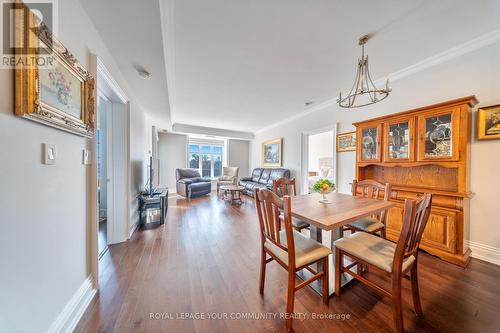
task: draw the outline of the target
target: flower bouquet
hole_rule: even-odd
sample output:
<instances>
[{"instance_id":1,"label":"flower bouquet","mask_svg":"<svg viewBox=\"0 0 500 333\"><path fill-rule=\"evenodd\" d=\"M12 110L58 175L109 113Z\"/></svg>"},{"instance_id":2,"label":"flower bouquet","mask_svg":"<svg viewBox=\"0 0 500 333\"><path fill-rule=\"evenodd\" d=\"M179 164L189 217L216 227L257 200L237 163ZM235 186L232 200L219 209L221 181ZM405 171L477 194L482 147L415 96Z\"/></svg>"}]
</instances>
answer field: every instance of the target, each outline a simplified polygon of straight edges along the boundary
<instances>
[{"instance_id":1,"label":"flower bouquet","mask_svg":"<svg viewBox=\"0 0 500 333\"><path fill-rule=\"evenodd\" d=\"M313 186L313 190L318 193L322 194L322 199L319 201L323 203L327 203L331 202L327 199L326 195L330 193L334 190L335 190L335 184L327 179L319 179Z\"/></svg>"}]
</instances>

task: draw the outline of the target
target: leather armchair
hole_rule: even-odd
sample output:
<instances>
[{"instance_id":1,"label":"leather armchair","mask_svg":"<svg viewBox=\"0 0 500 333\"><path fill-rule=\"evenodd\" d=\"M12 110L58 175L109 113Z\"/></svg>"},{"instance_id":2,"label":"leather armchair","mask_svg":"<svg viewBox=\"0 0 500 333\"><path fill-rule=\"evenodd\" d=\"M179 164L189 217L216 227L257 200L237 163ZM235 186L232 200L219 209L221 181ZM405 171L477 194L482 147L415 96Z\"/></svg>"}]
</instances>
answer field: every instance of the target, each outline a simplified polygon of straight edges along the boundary
<instances>
[{"instance_id":1,"label":"leather armchair","mask_svg":"<svg viewBox=\"0 0 500 333\"><path fill-rule=\"evenodd\" d=\"M184 169L176 169L176 188L177 194L189 198L195 197L208 194L211 192L211 179L201 177L198 170L192 169L182 168Z\"/></svg>"}]
</instances>

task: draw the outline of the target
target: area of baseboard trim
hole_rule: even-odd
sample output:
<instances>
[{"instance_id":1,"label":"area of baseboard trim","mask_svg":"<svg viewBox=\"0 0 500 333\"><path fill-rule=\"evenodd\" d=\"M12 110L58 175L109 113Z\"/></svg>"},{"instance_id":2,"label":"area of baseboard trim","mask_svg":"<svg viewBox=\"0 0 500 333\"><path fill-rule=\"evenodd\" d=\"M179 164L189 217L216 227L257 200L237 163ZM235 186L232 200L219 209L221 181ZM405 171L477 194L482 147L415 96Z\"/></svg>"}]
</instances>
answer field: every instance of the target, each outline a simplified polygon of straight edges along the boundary
<instances>
[{"instance_id":1,"label":"area of baseboard trim","mask_svg":"<svg viewBox=\"0 0 500 333\"><path fill-rule=\"evenodd\" d=\"M464 241L468 245L472 252L472 257L498 265L500 265L500 249L490 246L471 241Z\"/></svg>"},{"instance_id":2,"label":"area of baseboard trim","mask_svg":"<svg viewBox=\"0 0 500 333\"><path fill-rule=\"evenodd\" d=\"M92 288L92 284L91 277L88 277L74 294L54 321L46 333L71 333L73 331L89 305L96 293L96 290Z\"/></svg>"}]
</instances>

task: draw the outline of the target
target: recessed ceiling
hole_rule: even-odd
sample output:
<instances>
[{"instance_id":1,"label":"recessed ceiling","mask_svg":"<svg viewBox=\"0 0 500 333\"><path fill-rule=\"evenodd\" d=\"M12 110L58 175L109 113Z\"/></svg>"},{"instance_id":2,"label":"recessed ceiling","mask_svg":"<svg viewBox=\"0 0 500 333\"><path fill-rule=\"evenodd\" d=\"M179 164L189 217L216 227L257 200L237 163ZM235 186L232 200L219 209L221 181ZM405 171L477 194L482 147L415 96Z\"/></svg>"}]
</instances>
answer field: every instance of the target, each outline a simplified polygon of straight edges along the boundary
<instances>
[{"instance_id":1,"label":"recessed ceiling","mask_svg":"<svg viewBox=\"0 0 500 333\"><path fill-rule=\"evenodd\" d=\"M169 20L170 44L172 59L168 67L169 83L173 86L171 104L173 122L253 131L304 111L306 102L315 101L313 106L338 96L339 89L348 89L354 80L355 68L360 51L356 41L361 35L374 32L375 36L368 42L366 49L370 58L370 67L373 78L377 79L500 27L500 1L438 0L419 0L411 1L389 0L382 1L364 0L318 0L314 1L292 0L159 0L168 3L169 14L163 13L165 20Z\"/></svg>"},{"instance_id":2,"label":"recessed ceiling","mask_svg":"<svg viewBox=\"0 0 500 333\"><path fill-rule=\"evenodd\" d=\"M291 117L337 96L340 90L348 90L354 78L356 62L360 52L357 41L360 36L367 33L376 33L365 48L370 58L370 69L374 80L378 79L499 28L500 0L415 0L411 1L391 0L380 1L366 0L317 0L313 1L293 0L153 0L149 1L117 0L85 0L81 1L130 84L140 104L145 106L148 112L168 120L170 115L172 123L176 123L251 132ZM153 74L149 80L142 80L133 67L136 63L141 65ZM314 100L310 107L304 104Z\"/></svg>"}]
</instances>

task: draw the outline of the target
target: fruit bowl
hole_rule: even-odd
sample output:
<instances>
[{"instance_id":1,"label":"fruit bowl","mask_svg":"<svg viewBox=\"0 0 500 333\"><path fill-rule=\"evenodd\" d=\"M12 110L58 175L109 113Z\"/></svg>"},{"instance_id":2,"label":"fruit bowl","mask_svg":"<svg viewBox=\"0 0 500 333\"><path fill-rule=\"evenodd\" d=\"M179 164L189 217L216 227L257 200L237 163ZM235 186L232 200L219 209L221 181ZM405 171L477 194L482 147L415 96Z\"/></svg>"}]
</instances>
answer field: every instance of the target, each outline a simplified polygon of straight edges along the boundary
<instances>
[{"instance_id":1,"label":"fruit bowl","mask_svg":"<svg viewBox=\"0 0 500 333\"><path fill-rule=\"evenodd\" d=\"M327 179L319 179L313 186L313 190L318 193L322 194L322 199L318 201L324 203L330 203L326 196L328 194L335 190L335 184Z\"/></svg>"}]
</instances>

